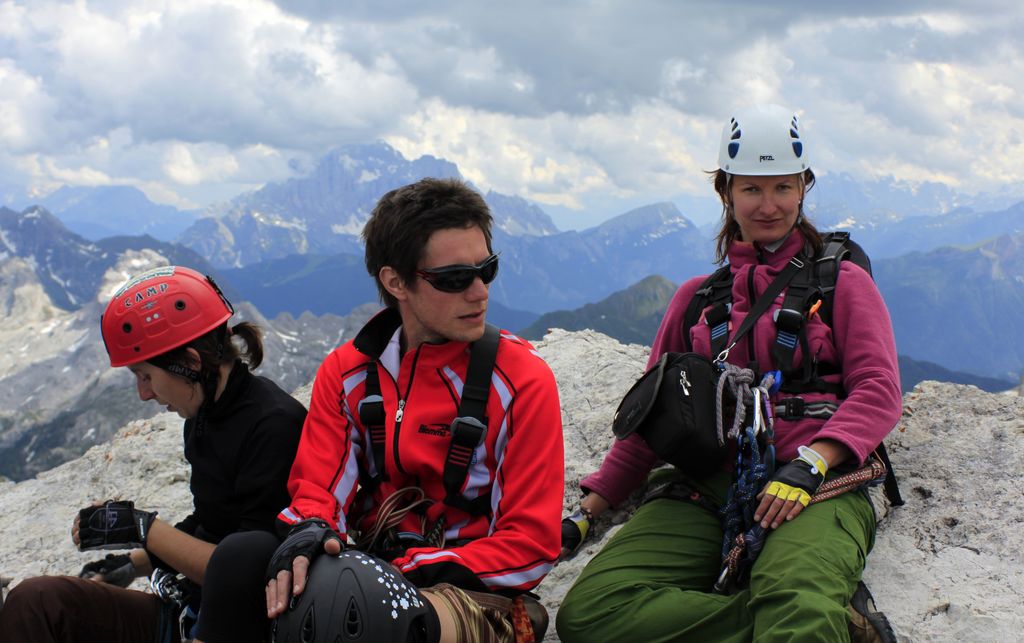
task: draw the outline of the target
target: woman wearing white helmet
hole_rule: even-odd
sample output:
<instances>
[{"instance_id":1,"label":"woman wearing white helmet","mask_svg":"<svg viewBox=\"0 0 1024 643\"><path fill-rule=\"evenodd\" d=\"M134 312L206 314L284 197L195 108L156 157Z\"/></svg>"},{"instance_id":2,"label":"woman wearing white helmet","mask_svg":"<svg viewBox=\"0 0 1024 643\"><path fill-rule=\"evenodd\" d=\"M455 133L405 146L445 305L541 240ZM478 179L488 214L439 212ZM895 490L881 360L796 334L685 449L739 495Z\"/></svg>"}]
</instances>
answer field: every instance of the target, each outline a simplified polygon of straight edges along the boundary
<instances>
[{"instance_id":1,"label":"woman wearing white helmet","mask_svg":"<svg viewBox=\"0 0 1024 643\"><path fill-rule=\"evenodd\" d=\"M209 572L219 569L218 577L239 573L215 546L233 532L273 531L276 514L288 500L286 484L306 413L303 406L271 381L248 372L261 364L263 353L260 329L247 321L228 327L233 309L213 280L189 268L168 266L136 276L114 294L101 319L102 334L112 367L126 367L133 373L140 400L153 400L184 418L184 454L189 463L194 512L173 525L127 501L104 501L83 508L73 522L72 539L82 550L109 549L126 551L85 565L79 576L45 576L24 580L12 590L0 615L0 637L5 641L41 643L91 643L96 641L133 643L170 642L199 637L213 642L263 639L270 621L237 623L223 617L238 602L262 605L262 569L252 583L258 590L247 596L217 590ZM158 594L126 589L137 577L149 575ZM244 354L231 340L234 336L245 342Z\"/></svg>"},{"instance_id":2,"label":"woman wearing white helmet","mask_svg":"<svg viewBox=\"0 0 1024 643\"><path fill-rule=\"evenodd\" d=\"M640 509L585 569L558 610L557 629L561 640L725 641L848 640L861 616L848 611L874 538L875 516L863 489L824 500L814 493L839 474L860 469L900 417L901 399L895 344L887 310L869 274L852 261L840 261L846 239L821 235L803 213L804 197L814 181L800 124L794 113L778 106L758 106L736 112L723 129L718 168L711 177L724 209L715 255L724 266L714 275L697 277L682 284L668 308L652 346L649 369L665 354L693 352L722 362L728 386L748 403L725 421L726 446L699 452L691 439L674 452L657 447L681 429L654 417L628 436L621 433L598 471L583 479L581 508L563 522L563 546L567 554L577 549L597 514L626 500L661 459L677 465L655 471ZM871 626L885 640L893 635L881 614L871 612ZM682 371L680 397L695 390ZM838 270L828 279L821 275L828 266ZM862 612L864 594L852 601Z\"/></svg>"}]
</instances>

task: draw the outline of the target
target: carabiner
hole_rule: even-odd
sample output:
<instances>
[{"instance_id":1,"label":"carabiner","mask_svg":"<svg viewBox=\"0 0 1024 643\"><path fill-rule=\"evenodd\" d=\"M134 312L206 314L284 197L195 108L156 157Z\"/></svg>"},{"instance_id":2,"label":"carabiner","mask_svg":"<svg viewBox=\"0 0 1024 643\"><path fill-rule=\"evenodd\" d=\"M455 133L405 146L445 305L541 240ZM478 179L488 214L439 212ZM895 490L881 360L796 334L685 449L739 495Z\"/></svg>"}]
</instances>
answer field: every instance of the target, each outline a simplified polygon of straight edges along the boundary
<instances>
[{"instance_id":1,"label":"carabiner","mask_svg":"<svg viewBox=\"0 0 1024 643\"><path fill-rule=\"evenodd\" d=\"M760 433L763 427L761 396L761 389L755 386L751 391L753 398L753 415L751 423L755 437Z\"/></svg>"}]
</instances>

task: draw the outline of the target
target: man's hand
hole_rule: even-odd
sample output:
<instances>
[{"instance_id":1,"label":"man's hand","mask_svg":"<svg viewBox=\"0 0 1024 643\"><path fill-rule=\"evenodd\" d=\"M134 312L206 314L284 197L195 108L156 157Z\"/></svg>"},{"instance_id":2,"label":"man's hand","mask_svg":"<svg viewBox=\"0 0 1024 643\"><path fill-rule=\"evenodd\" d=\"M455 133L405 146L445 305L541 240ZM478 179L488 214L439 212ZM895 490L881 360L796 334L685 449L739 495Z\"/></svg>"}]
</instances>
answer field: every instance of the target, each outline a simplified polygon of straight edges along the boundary
<instances>
[{"instance_id":1,"label":"man's hand","mask_svg":"<svg viewBox=\"0 0 1024 643\"><path fill-rule=\"evenodd\" d=\"M138 575L136 568L129 555L125 554L120 555L108 554L105 558L85 564L79 574L80 578L102 582L126 588Z\"/></svg>"},{"instance_id":2,"label":"man's hand","mask_svg":"<svg viewBox=\"0 0 1024 643\"><path fill-rule=\"evenodd\" d=\"M147 512L135 509L133 501L108 501L100 505L87 507L80 510L78 518L72 530L72 538L81 550L144 548L152 524L158 512Z\"/></svg>"},{"instance_id":3,"label":"man's hand","mask_svg":"<svg viewBox=\"0 0 1024 643\"><path fill-rule=\"evenodd\" d=\"M285 611L292 596L300 596L305 586L309 567L313 559L321 553L336 555L341 553L343 546L341 540L325 521L313 519L300 522L293 527L284 541L277 549L268 566L266 594L268 618L273 618Z\"/></svg>"},{"instance_id":4,"label":"man's hand","mask_svg":"<svg viewBox=\"0 0 1024 643\"><path fill-rule=\"evenodd\" d=\"M828 470L828 464L818 452L806 446L799 446L798 457L779 469L760 496L761 500L754 514L755 521L760 521L761 527L774 529L780 526L783 520L791 520L798 516L810 502L813 495L824 481Z\"/></svg>"}]
</instances>

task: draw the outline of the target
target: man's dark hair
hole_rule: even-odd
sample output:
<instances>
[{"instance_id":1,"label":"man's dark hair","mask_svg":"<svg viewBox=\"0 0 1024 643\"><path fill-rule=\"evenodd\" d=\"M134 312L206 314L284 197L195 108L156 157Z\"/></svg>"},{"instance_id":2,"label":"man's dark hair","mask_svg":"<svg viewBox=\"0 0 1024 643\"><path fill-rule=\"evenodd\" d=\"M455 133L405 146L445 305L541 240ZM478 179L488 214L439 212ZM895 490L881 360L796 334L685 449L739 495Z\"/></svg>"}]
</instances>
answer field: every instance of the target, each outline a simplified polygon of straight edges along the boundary
<instances>
[{"instance_id":1,"label":"man's dark hair","mask_svg":"<svg viewBox=\"0 0 1024 643\"><path fill-rule=\"evenodd\" d=\"M365 248L365 262L367 270L376 282L381 299L385 306L396 309L398 302L383 286L378 276L384 265L393 268L405 283L411 284L415 278L417 269L431 235L438 230L479 227L484 234L488 251L491 252L491 232L492 218L488 207L481 195L459 179L426 178L416 182L390 191L378 201L362 232Z\"/></svg>"}]
</instances>

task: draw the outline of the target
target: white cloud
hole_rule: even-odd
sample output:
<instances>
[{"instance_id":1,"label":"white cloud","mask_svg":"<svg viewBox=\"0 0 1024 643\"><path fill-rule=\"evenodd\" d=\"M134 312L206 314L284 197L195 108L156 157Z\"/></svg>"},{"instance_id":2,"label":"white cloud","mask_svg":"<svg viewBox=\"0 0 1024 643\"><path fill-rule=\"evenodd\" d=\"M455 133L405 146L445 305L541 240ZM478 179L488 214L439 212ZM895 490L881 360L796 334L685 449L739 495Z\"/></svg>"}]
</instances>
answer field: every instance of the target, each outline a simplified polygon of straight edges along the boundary
<instances>
[{"instance_id":1,"label":"white cloud","mask_svg":"<svg viewBox=\"0 0 1024 643\"><path fill-rule=\"evenodd\" d=\"M167 148L164 153L164 170L167 176L176 182L185 185L193 185L212 180L222 180L234 174L238 168L238 163L230 153L218 153L214 150L204 149L211 146L193 146L177 143ZM195 153L206 158L197 161Z\"/></svg>"},{"instance_id":2,"label":"white cloud","mask_svg":"<svg viewBox=\"0 0 1024 643\"><path fill-rule=\"evenodd\" d=\"M20 69L9 59L0 58L0 146L14 152L31 150L41 141L48 139L47 124L52 118L55 110L53 101L47 94L40 80Z\"/></svg>"},{"instance_id":3,"label":"white cloud","mask_svg":"<svg viewBox=\"0 0 1024 643\"><path fill-rule=\"evenodd\" d=\"M515 194L547 204L578 208L600 193L622 199L645 193L665 196L679 191L679 185L704 186L703 170L714 168L711 147L716 144L719 124L687 116L661 101L652 101L623 114L599 114L577 117L561 114L538 118L489 113L463 108L451 108L436 100L407 120L403 133L387 140L409 158L429 153L457 162L465 176L483 189Z\"/></svg>"},{"instance_id":4,"label":"white cloud","mask_svg":"<svg viewBox=\"0 0 1024 643\"><path fill-rule=\"evenodd\" d=\"M735 106L762 100L787 104L802 113L813 160L820 169L872 178L888 173L907 180L936 180L965 189L997 189L1024 179L1019 162L1024 145L1024 58L1019 39L1024 13L1016 3L980 0L968 7L956 2L795 3L789 12L772 3L736 2L727 13L711 2L541 3L485 4L456 0L433 3L338 3L325 0L197 0L108 3L0 0L0 194L47 191L63 182L133 184L165 203L204 205L269 181L284 180L337 144L386 139L410 157L427 153L453 160L476 185L562 207L591 209L625 200L662 200L676 193L711 194L702 171L713 167L721 123Z\"/></svg>"}]
</instances>

